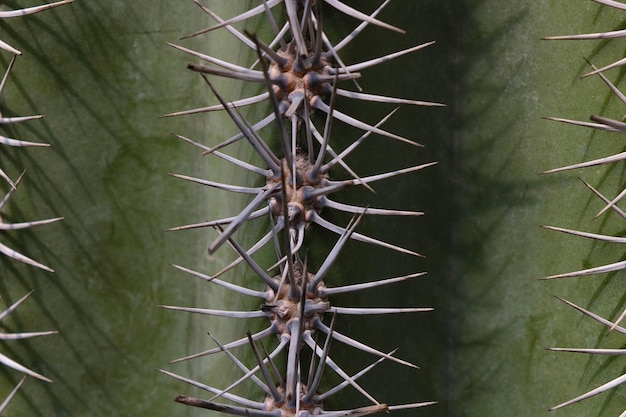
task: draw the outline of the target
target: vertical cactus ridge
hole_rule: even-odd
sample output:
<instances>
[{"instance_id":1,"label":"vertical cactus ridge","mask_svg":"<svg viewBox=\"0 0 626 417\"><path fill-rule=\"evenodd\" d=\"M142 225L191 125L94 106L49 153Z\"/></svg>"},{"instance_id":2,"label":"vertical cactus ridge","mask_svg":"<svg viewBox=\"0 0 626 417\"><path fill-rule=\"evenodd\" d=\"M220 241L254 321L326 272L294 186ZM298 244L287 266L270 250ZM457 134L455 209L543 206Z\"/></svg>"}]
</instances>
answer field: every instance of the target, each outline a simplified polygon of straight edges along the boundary
<instances>
[{"instance_id":1,"label":"vertical cactus ridge","mask_svg":"<svg viewBox=\"0 0 626 417\"><path fill-rule=\"evenodd\" d=\"M9 189L0 202L0 232L9 232L52 223L64 219L61 217L42 220L23 222L8 222L5 216L1 216L10 198L16 190L26 172L25 170L14 182L0 165L0 176L9 185ZM0 406L0 412L4 412L15 395L25 381L27 376L43 381L52 382L52 380L30 369L0 352L0 363L25 375L6 397ZM42 5L12 10L0 10L0 19L7 19L35 14L60 6L71 3L75 0L63 0ZM0 242L0 253L12 259L48 272L54 272L52 268L38 262ZM0 93L1 95L10 77L18 56L22 55L21 50L0 39L0 49L13 55L0 82ZM22 140L0 135L0 145L15 147L48 147L50 144ZM41 332L0 333L0 340L16 340L56 334L58 331L45 331ZM20 116L7 116L0 108L0 126L9 125L43 118L43 115ZM32 293L31 291L10 306L0 314L0 322L18 308ZM10 279L5 275L2 279Z\"/></svg>"},{"instance_id":2,"label":"vertical cactus ridge","mask_svg":"<svg viewBox=\"0 0 626 417\"><path fill-rule=\"evenodd\" d=\"M549 120L599 131L607 131L618 135L626 133L626 124L619 119L591 114L590 121L584 121L558 117L548 117ZM626 64L626 58L621 58L609 64L598 67L585 58L591 69L582 75L580 79L595 76L599 77L612 95L618 99L622 104L626 104L626 97L609 77L607 73ZM626 262L622 260L598 266L545 276L542 280L552 280L615 273L626 269ZM626 194L626 189L620 190L615 197L607 197L586 181L581 179L584 184L596 197L604 203L604 207L595 214L594 219L614 213L623 220L626 220L626 214L617 205ZM615 165L626 159L626 152L621 152L599 158L551 169L543 173L548 174L572 170ZM611 390L626 382L626 374L622 374L584 393L550 408L551 411L559 409ZM626 315L626 308L616 306L621 312L611 320L606 319L565 299L558 297L564 303L609 328L609 332L614 331L624 334L626 333L619 325ZM615 236L553 226L543 226L547 229L600 242L622 244L626 242L621 236L622 232ZM570 35L548 36L544 40L572 40L577 41L618 39L626 36L626 31L621 29L605 32ZM560 352L579 353L598 356L620 356L626 353L623 349L591 348L550 348L551 351ZM610 0L592 0L607 7L626 11L626 3ZM626 409L619 416L626 417ZM589 295L591 299L598 295Z\"/></svg>"},{"instance_id":3,"label":"vertical cactus ridge","mask_svg":"<svg viewBox=\"0 0 626 417\"><path fill-rule=\"evenodd\" d=\"M0 353L55 382L47 384L1 364L1 408L7 416L213 415L364 414L387 411L397 416L617 416L623 413L622 327L623 200L610 204L623 190L620 155L621 97L599 75L623 91L621 67L577 79L596 70L579 58L584 55L599 69L621 59L620 39L540 41L547 34L621 32L623 10L586 0L541 2L340 0L336 2L235 1L79 1L34 16L0 20L4 41L24 53L15 59L1 92L4 138L52 145L51 149L0 146L0 166L11 180L0 179L0 200L17 183L2 211L3 228L33 227L0 231L0 243L56 270L55 276L1 254L4 309L33 289L34 293L0 323L7 335L55 328L59 336L1 341ZM612 272L537 282L536 278L607 267ZM537 176L537 172L608 158L605 163ZM24 7L53 0L9 0L1 9ZM288 66L315 66L318 50L321 69L299 75ZM558 116L595 129L541 120L541 116ZM14 54L0 49L1 79ZM568 401L601 387L606 391L573 404ZM62 215L63 223L35 225ZM308 27L298 5L315 21ZM551 296L557 295L603 321Z\"/></svg>"},{"instance_id":4,"label":"vertical cactus ridge","mask_svg":"<svg viewBox=\"0 0 626 417\"><path fill-rule=\"evenodd\" d=\"M167 305L161 308L190 313L241 319L264 318L270 324L263 330L223 345L211 336L218 347L189 355L172 361L179 362L224 352L245 375L222 390L162 369L164 374L215 394L208 400L180 395L175 399L179 403L238 416L358 416L433 405L433 401L391 405L381 403L356 381L372 367L351 376L330 352L331 340L385 360L413 368L417 365L368 345L334 329L334 323L345 315L375 315L429 312L431 307L344 307L334 305L328 295L378 287L417 276L423 273L345 286L334 286L340 279L331 272L343 247L352 239L408 255L421 256L417 252L356 232L362 216L422 216L419 211L385 209L341 203L330 196L351 187L362 186L372 191L378 182L413 173L432 166L434 161L362 177L342 159L372 134L415 146L423 146L414 141L384 130L380 126L392 113L373 126L336 109L336 98L340 96L363 101L397 105L443 106L437 103L363 93L355 82L358 92L340 88L340 84L361 77L360 71L430 46L430 42L355 64L344 64L337 52L369 24L400 32L404 31L374 18L386 2L369 16L338 1L308 2L287 0L266 2L234 17L223 19L199 2L193 1L218 24L185 37L205 35L216 29L227 30L255 53L257 60L250 69L173 43L169 45L206 63L188 63L187 68L200 74L220 104L169 113L166 117L191 115L224 110L240 132L216 145L205 145L179 135L180 139L202 150L204 155L214 155L261 176L261 186L241 186L172 173L176 178L233 193L249 194L253 199L238 214L215 220L175 227L169 230L183 230L204 227L214 228L219 236L208 246L211 255L227 244L239 255L236 260L211 277L177 265L179 270L245 295L264 300L259 310L246 311ZM347 410L326 410L323 400L341 388L319 391L325 368L330 368L341 381L340 388L350 385L372 404ZM323 8L328 5L362 22L343 41L333 44L323 29ZM307 254L311 247L306 231L311 227L322 228L339 236L316 272L309 270ZM209 77L221 77L265 85L266 92L228 102L215 88ZM215 279L243 261L267 287L263 292ZM270 219L270 229L248 250L237 242L238 231L245 222L263 217ZM237 30L233 25L264 13L275 32L270 42L263 42L254 34ZM332 127L337 120L364 132L342 151L336 147ZM255 166L226 154L229 146L244 139L266 167ZM270 103L271 113L259 121L250 124L238 108L264 102ZM247 380L253 382L266 394L265 400L241 398L229 392ZM276 258L269 267L260 265L252 256L270 242L274 243ZM248 346L254 355L257 364L250 370L230 349ZM324 213L330 208L353 216L346 226L329 221ZM263 357L257 346L267 337L278 338L278 345ZM279 4L283 5L286 18L281 27L273 13ZM340 166L351 178L340 180L334 179L334 166ZM221 398L234 401L237 406L216 402ZM272 124L271 134L260 132ZM332 319L329 325L324 323L330 315ZM281 355L285 362L275 362ZM319 336L326 341L318 345Z\"/></svg>"},{"instance_id":5,"label":"vertical cactus ridge","mask_svg":"<svg viewBox=\"0 0 626 417\"><path fill-rule=\"evenodd\" d=\"M37 13L67 4L71 3L75 0L62 0L54 3L8 11L0 11L0 19L4 19L29 15ZM33 260L22 254L13 250L0 242L0 253L19 261L50 272L54 271L50 268ZM23 53L5 42L0 40L0 48L13 54L11 59L0 82L0 93L1 95L18 56ZM0 135L0 145L20 147L48 147L50 144L20 140ZM0 216L0 230L15 230L53 222L63 219L58 218L26 223L12 224L3 222ZM17 181L13 181L0 166L0 177L4 179L11 187L0 203L0 214L4 206L22 178L25 172L21 174ZM38 115L15 117L5 117L0 109L0 125L8 125L43 118L43 115Z\"/></svg>"}]
</instances>

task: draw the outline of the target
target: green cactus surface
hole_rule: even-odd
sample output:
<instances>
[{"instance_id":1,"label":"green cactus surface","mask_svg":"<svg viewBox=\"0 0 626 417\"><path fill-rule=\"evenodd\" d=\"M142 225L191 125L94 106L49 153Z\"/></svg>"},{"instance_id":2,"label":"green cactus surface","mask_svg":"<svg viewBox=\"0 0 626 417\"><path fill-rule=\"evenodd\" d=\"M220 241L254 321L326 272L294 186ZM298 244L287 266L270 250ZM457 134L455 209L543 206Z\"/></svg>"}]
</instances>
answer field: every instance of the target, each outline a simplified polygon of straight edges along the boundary
<instances>
[{"instance_id":1,"label":"green cactus surface","mask_svg":"<svg viewBox=\"0 0 626 417\"><path fill-rule=\"evenodd\" d=\"M359 82L366 92L445 103L446 108L402 107L385 128L426 145L420 149L372 136L348 163L364 175L435 160L439 165L375 185L376 195L362 189L344 193L343 202L426 212L422 218L364 218L360 231L426 255L421 259L358 243L349 243L332 273L341 282L359 282L421 271L429 274L383 291L364 292L341 300L346 306L433 306L436 311L400 317L357 317L337 323L338 329L385 352L399 347L398 356L418 364L420 370L407 370L387 361L363 380L363 386L382 402L437 401L436 405L395 415L451 417L618 417L624 410L626 386L556 411L547 410L624 373L622 358L547 351L550 347L622 348L625 339L553 297L559 296L612 321L624 310L624 272L546 281L542 277L625 260L623 247L541 229L542 224L617 236L624 231L624 222L613 213L592 220L603 204L577 177L581 177L611 198L624 188L623 164L541 175L544 171L625 151L622 134L596 131L543 119L561 117L586 121L593 113L620 120L626 110L598 76L578 79L590 69L583 56L600 67L624 56L622 41L541 41L545 36L617 30L626 26L626 13L585 0L559 0L504 2L495 0L393 0L380 17L407 31L402 35L370 26L343 54L347 62L366 59L435 39L434 46L365 71ZM52 384L28 378L5 412L5 416L203 416L211 413L174 403L177 394L200 392L157 371L162 368L207 382L230 382L241 374L222 355L169 365L171 360L212 347L207 331L225 342L242 336L259 323L192 315L156 308L160 304L227 308L257 308L171 268L174 263L209 274L236 257L228 247L209 257L206 246L216 237L213 230L166 232L166 228L230 215L244 200L170 177L169 172L216 179L243 185L253 180L245 173L178 140L173 133L211 144L237 131L225 113L161 118L164 114L218 102L200 77L184 68L190 58L165 44L213 23L190 1L79 1L41 14L0 21L1 38L23 51L0 99L3 115L46 114L45 118L9 126L8 136L52 144L51 148L0 148L0 164L12 179L26 169L28 174L1 216L12 221L64 217L64 221L18 232L0 232L0 240L56 270L54 274L0 256L0 311L33 289L31 299L2 324L4 331L58 330L60 334L27 340L0 342L0 352L53 380ZM252 53L224 31L219 30L184 42L201 51L225 58ZM388 105L340 100L341 109L374 124L393 108ZM257 86L215 78L215 85L228 101L258 92ZM374 359L336 343L334 356L355 372ZM230 17L247 8L248 1L209 1L216 13ZM324 22L329 34L356 21L328 7ZM312 230L311 237L322 249L309 255L315 264L337 238L329 233ZM0 366L0 397L7 395L23 375ZM237 232L239 240L253 242L265 225L261 220ZM336 409L362 404L360 394L346 390L345 397L332 399ZM360 133L337 122L333 133L344 146ZM230 275L242 285L255 278L243 266ZM371 13L379 1L349 1L355 7ZM255 156L246 143L233 150L246 162ZM252 121L266 114L267 109L252 107L242 113ZM619 87L625 72L616 68L605 74ZM8 66L9 54L0 53L0 68ZM344 226L350 217L328 215ZM252 23L246 27L252 32L267 30ZM21 2L8 1L9 9L26 6Z\"/></svg>"}]
</instances>

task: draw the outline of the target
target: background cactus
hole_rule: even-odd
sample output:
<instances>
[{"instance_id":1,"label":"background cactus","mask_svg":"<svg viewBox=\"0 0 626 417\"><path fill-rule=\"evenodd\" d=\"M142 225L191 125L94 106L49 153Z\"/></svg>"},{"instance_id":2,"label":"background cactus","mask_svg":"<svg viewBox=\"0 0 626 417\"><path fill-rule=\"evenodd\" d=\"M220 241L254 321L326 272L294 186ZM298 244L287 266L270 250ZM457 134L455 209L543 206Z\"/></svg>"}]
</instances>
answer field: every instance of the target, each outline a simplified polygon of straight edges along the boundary
<instances>
[{"instance_id":1,"label":"background cactus","mask_svg":"<svg viewBox=\"0 0 626 417\"><path fill-rule=\"evenodd\" d=\"M409 32L403 36L369 28L347 53L349 62L435 38L436 46L368 72L360 82L368 91L445 102L447 109L401 109L388 129L428 145L418 156L441 163L392 190L366 195L373 206L424 210L428 217L413 219L363 219L362 230L426 254L424 261L390 255L384 264L369 262L379 258L380 250L357 244L347 249L359 259L342 266L346 273L382 277L419 269L429 273L375 304L433 305L437 312L394 319L379 347L403 351L424 369L395 378L392 367L378 369L365 384L397 386L388 401L419 396L440 401L440 405L412 412L437 416L619 415L623 410L623 388L549 414L547 409L618 375L624 366L619 361L544 351L552 346L622 346L620 335L604 336L605 329L550 296L559 295L606 317L614 317L624 293L619 274L545 283L535 280L546 275L612 262L624 256L619 248L539 229L542 223L595 232L621 229L618 219L590 222L601 203L577 180L577 172L539 177L538 172L624 150L619 137L541 120L542 115L586 119L592 114L616 115L623 111L600 79L577 80L586 69L584 55L600 66L623 54L619 42L553 44L538 40L544 36L619 28L624 15L586 0L505 3L492 0L395 2L380 17ZM78 2L39 15L0 23L6 42L20 45L24 54L1 98L12 114L46 114L46 119L10 128L15 135L53 144L49 150L0 148L3 169L14 179L25 166L29 173L7 208L10 218L33 219L65 216L63 223L8 236L13 247L56 269L53 277L3 257L1 293L7 306L32 289L36 291L14 316L2 323L9 329L58 329L60 335L3 345L1 350L54 380L53 385L27 380L5 415L107 416L112 415L207 415L173 403L180 384L156 371L164 363L205 343L208 328L225 340L246 330L220 320L212 322L156 309L157 304L211 305L211 293L167 265L172 262L201 270L211 237L204 231L167 235L163 229L203 218L208 204L216 217L229 214L225 202L168 177L168 171L201 176L210 168L195 150L169 135L183 131L200 138L207 130L222 138L235 129L225 118L160 119L156 116L213 100L200 79L184 69L187 59L164 44L206 23L191 2ZM621 187L621 168L585 170L584 179L607 190ZM360 341L381 338L371 330L389 321L356 318L342 324ZM195 41L203 51L237 45L227 35L217 34ZM229 369L215 369L216 360L185 369L185 374L219 378ZM366 168L380 164L381 142L372 141L358 155L373 155L357 163ZM385 141L386 160L414 162L415 155ZM3 368L1 392L7 394L22 376ZM244 3L215 4L216 10L228 16L246 8ZM331 25L352 24L348 17L328 12ZM219 91L242 88L239 83L223 82ZM371 11L379 3L359 1L358 8ZM372 112L346 100L341 106L355 105L353 114ZM381 118L387 109L376 107L372 119ZM361 305L374 304L359 293ZM346 349L338 358L347 358L354 353ZM366 194L353 193L355 203Z\"/></svg>"}]
</instances>

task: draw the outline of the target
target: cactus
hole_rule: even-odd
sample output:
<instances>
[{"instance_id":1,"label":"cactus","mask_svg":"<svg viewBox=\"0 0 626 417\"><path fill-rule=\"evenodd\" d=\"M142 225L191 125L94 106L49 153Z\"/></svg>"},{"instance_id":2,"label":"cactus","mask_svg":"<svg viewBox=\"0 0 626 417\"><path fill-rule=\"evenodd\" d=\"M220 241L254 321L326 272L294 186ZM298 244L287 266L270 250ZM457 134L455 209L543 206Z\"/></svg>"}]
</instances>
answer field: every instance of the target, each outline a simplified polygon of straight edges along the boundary
<instances>
[{"instance_id":1,"label":"cactus","mask_svg":"<svg viewBox=\"0 0 626 417\"><path fill-rule=\"evenodd\" d=\"M544 2L449 1L405 2L393 0L379 18L408 32L404 35L368 28L344 55L347 63L410 47L421 39L435 39L437 44L367 73L359 82L367 92L447 103L446 109L401 109L384 126L388 130L426 145L419 156L440 163L404 181L398 176L395 190L354 191L341 202L426 212L426 217L403 219L363 218L357 232L421 252L426 260L392 253L381 263L381 249L355 243L343 249L335 274L386 278L423 270L429 273L388 294L359 294L358 304L347 301L338 305L434 306L436 312L390 318L336 320L336 328L387 353L398 346L399 356L422 366L421 370L404 374L385 361L361 382L369 392L382 383L394 389L385 400L392 404L411 398L437 400L439 405L411 411L414 415L499 416L618 416L623 410L623 387L550 413L548 409L621 375L621 360L545 351L549 347L621 348L622 337L613 331L605 341L605 328L552 296L556 295L612 321L623 311L621 276L542 281L536 278L621 261L620 248L541 229L542 224L613 235L622 227L612 215L591 223L602 202L577 179L578 175L608 196L620 193L620 167L540 175L547 170L624 151L617 137L543 120L542 116L586 120L593 114L619 119L622 106L599 77L577 80L589 68L582 56L599 66L623 56L618 41L542 43L545 36L621 29L623 13L587 0ZM9 126L10 136L53 145L46 150L0 147L1 168L14 180L27 167L27 175L5 208L11 221L65 217L65 221L0 237L13 249L55 269L54 276L2 256L3 282L0 294L7 307L34 288L33 296L2 324L14 331L57 328L59 335L2 344L2 352L55 382L51 385L28 379L8 406L5 415L207 415L207 411L173 403L182 383L156 371L171 359L204 349L209 341L208 330L223 343L245 335L246 326L158 309L156 304L249 310L254 307L238 300L227 306L201 281L169 267L170 262L201 272L210 261L222 267L234 257L225 247L207 259L206 249L215 237L205 230L165 233L165 228L232 215L229 205L239 206L243 200L225 201L223 193L202 194L168 172L247 185L249 177L233 178L236 169L198 156L195 149L170 134L175 133L198 139L208 131L218 139L237 133L226 113L203 117L157 118L174 110L218 104L202 79L184 68L189 58L165 44L208 23L192 2L77 2L33 16L1 22L3 40L23 51L1 95L13 115L46 114L45 119ZM382 172L416 163L403 144L392 143L382 149L391 165L381 166L381 142L370 141L358 152L364 159L349 164L357 172ZM167 370L210 384L219 378L232 382L239 371L211 360L173 366ZM209 53L237 54L237 43L218 30L211 36L189 40L190 48ZM349 115L372 114L374 124L392 109L340 100L337 108ZM218 92L230 99L246 96L236 81L213 81ZM0 395L8 395L22 377L18 372L2 368ZM233 16L250 5L234 1L210 3L221 16ZM327 28L355 24L349 17L328 7ZM356 354L335 344L330 348L336 362L347 363ZM310 237L330 248L338 235L311 231ZM268 226L251 224L244 229L252 244ZM373 11L380 2L351 2L359 10ZM248 108L242 114L249 120L259 120L267 114ZM236 153L241 160L256 162L244 145ZM346 405L363 398L344 389ZM620 69L606 75L620 89ZM356 373L369 357L354 357ZM337 122L332 131L341 137L343 128ZM265 30L251 24L251 33Z\"/></svg>"}]
</instances>

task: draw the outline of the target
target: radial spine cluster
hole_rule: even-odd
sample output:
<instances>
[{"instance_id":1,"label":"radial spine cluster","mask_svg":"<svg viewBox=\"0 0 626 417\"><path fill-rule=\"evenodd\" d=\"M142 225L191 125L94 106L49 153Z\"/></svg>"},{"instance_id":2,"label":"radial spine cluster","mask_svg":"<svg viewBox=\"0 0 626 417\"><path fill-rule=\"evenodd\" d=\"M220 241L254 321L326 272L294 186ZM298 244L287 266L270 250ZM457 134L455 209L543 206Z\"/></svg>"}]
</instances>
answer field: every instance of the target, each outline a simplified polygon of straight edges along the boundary
<instances>
[{"instance_id":1,"label":"radial spine cluster","mask_svg":"<svg viewBox=\"0 0 626 417\"><path fill-rule=\"evenodd\" d=\"M179 395L176 402L233 415L278 417L317 415L332 416L363 415L431 405L432 401L393 405L382 403L358 384L358 379L385 359L415 369L413 363L395 356L395 351L383 352L335 330L334 325L345 314L368 315L427 312L431 307L389 308L360 308L335 306L332 301L334 294L377 288L422 276L423 272L338 287L331 269L347 242L353 239L412 256L422 256L415 251L356 232L363 215L420 216L423 212L356 206L339 202L334 196L349 187L362 186L370 190L377 181L413 173L436 164L429 162L362 178L343 160L371 135L378 135L416 148L421 144L380 128L395 109L374 126L335 108L336 96L388 104L437 107L443 104L363 93L356 81L361 75L360 71L422 49L435 43L429 42L356 64L344 64L338 52L368 26L403 33L399 29L376 18L390 0L368 15L337 0L313 1L269 0L237 16L223 19L199 1L194 3L216 24L187 36L209 36L212 30L226 30L251 50L256 63L249 68L178 45L169 45L201 61L187 64L188 69L199 73L221 104L174 112L165 116L180 116L217 111L226 111L240 132L215 144L204 144L181 135L176 136L210 155L223 159L262 178L262 186L241 186L178 174L171 174L177 178L226 191L251 195L252 199L239 213L225 218L175 227L171 229L212 228L219 234L207 250L212 254L226 244L237 252L238 259L211 276L177 265L173 267L189 275L259 300L260 308L254 311L235 311L183 306L161 305L165 309L224 317L250 319L259 318L270 323L262 330L223 345L211 334L215 347L177 359L173 363L223 352L245 375L221 389L162 369L165 374L212 393L213 397L208 400ZM351 376L330 355L331 340L374 355L378 359ZM307 264L309 247L306 231L311 227L320 227L336 234L336 242L315 272ZM330 7L353 17L359 24L340 42L333 43L324 31L322 9ZM262 84L264 93L228 102L223 98L212 82L215 76ZM325 410L324 400L349 386L357 390L371 403L352 410ZM262 217L269 218L270 229L250 248L244 249L235 237L245 222ZM264 291L245 288L220 278L243 261L265 285ZM265 43L254 34L237 29L238 23L262 14L274 30L274 38ZM337 149L331 127L336 120L363 131L361 136L345 149ZM259 167L226 154L227 146L244 139L266 165ZM241 115L238 108L268 101L272 111L261 120L251 123ZM229 392L244 381L255 383L267 396L263 399L247 399ZM275 245L276 259L273 265L261 265L252 256L271 241ZM232 353L232 348L248 345L257 361L251 369ZM329 368L341 378L342 383L324 392L319 391L325 368ZM335 224L324 217L327 209L350 213L353 217L347 225ZM262 355L258 342L267 337L278 338L278 346ZM340 168L348 174L348 179L333 179L330 170L334 167ZM260 131L273 123L272 138ZM317 126L315 112L322 116L324 126ZM279 355L287 356L282 370L277 359ZM350 82L357 91L340 88ZM218 402L221 398L237 403L233 405ZM277 16L287 16L281 25Z\"/></svg>"}]
</instances>

